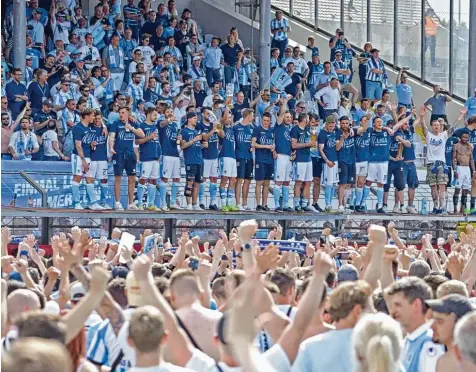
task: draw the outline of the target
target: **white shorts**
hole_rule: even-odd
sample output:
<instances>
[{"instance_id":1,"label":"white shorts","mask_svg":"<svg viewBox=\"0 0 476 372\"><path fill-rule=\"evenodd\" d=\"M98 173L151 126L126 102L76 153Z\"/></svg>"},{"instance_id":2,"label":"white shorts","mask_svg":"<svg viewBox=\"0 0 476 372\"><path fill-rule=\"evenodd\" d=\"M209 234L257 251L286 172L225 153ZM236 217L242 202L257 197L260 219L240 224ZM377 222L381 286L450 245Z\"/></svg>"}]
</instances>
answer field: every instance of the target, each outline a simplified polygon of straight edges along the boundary
<instances>
[{"instance_id":1,"label":"white shorts","mask_svg":"<svg viewBox=\"0 0 476 372\"><path fill-rule=\"evenodd\" d=\"M309 182L313 180L313 176L312 161L308 162L295 162L294 165L294 180L297 181Z\"/></svg>"},{"instance_id":2,"label":"white shorts","mask_svg":"<svg viewBox=\"0 0 476 372\"><path fill-rule=\"evenodd\" d=\"M322 187L323 186L334 186L338 184L339 180L339 174L338 161L334 162L334 167L330 167L325 163L323 163L323 172L321 178Z\"/></svg>"},{"instance_id":3,"label":"white shorts","mask_svg":"<svg viewBox=\"0 0 476 372\"><path fill-rule=\"evenodd\" d=\"M469 166L462 166L458 165L456 170L458 174L458 178L457 179L455 178L456 181L455 188L466 190L470 190L471 188L472 183L471 170Z\"/></svg>"},{"instance_id":4,"label":"white shorts","mask_svg":"<svg viewBox=\"0 0 476 372\"><path fill-rule=\"evenodd\" d=\"M213 178L217 178L218 176L218 159L204 159L203 172L203 176L204 178L208 178L212 177Z\"/></svg>"},{"instance_id":5,"label":"white shorts","mask_svg":"<svg viewBox=\"0 0 476 372\"><path fill-rule=\"evenodd\" d=\"M91 166L91 162L90 158L85 158L89 166L89 170L85 173L84 171L81 158L77 155L72 153L71 157L71 161L72 171L73 176L79 176L83 177L92 178L93 176Z\"/></svg>"},{"instance_id":6,"label":"white shorts","mask_svg":"<svg viewBox=\"0 0 476 372\"><path fill-rule=\"evenodd\" d=\"M356 165L356 176L359 177L366 177L368 173L368 165L369 165L368 161L365 161L361 162L357 162Z\"/></svg>"},{"instance_id":7,"label":"white shorts","mask_svg":"<svg viewBox=\"0 0 476 372\"><path fill-rule=\"evenodd\" d=\"M139 166L139 178L142 179L149 179L156 180L159 176L160 166L160 162L156 160L150 160L152 161L141 162Z\"/></svg>"},{"instance_id":8,"label":"white shorts","mask_svg":"<svg viewBox=\"0 0 476 372\"><path fill-rule=\"evenodd\" d=\"M103 180L108 178L108 163L105 159L104 161L91 161L91 166L90 164L92 177L93 177L98 180Z\"/></svg>"},{"instance_id":9,"label":"white shorts","mask_svg":"<svg viewBox=\"0 0 476 372\"><path fill-rule=\"evenodd\" d=\"M290 160L290 155L278 154L275 163L275 182L287 182L292 180L293 174L293 168L292 163Z\"/></svg>"},{"instance_id":10,"label":"white shorts","mask_svg":"<svg viewBox=\"0 0 476 372\"><path fill-rule=\"evenodd\" d=\"M220 158L220 176L223 177L229 177L236 178L237 176L237 166L236 159L227 157L222 157L224 158Z\"/></svg>"},{"instance_id":11,"label":"white shorts","mask_svg":"<svg viewBox=\"0 0 476 372\"><path fill-rule=\"evenodd\" d=\"M376 182L382 184L386 184L387 182L388 170L388 162L377 162L379 163L370 162L368 165L368 170L367 181Z\"/></svg>"},{"instance_id":12,"label":"white shorts","mask_svg":"<svg viewBox=\"0 0 476 372\"><path fill-rule=\"evenodd\" d=\"M163 156L162 161L162 178L171 179L176 178L180 178L180 158L178 157L167 156Z\"/></svg>"}]
</instances>

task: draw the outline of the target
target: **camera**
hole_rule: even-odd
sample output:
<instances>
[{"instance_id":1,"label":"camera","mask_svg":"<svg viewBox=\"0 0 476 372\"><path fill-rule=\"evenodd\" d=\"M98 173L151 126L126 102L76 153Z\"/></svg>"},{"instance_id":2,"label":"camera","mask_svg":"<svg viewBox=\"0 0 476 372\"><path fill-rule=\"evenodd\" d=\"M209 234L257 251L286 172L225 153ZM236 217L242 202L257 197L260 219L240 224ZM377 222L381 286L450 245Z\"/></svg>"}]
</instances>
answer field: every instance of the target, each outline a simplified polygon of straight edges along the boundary
<instances>
[{"instance_id":1,"label":"camera","mask_svg":"<svg viewBox=\"0 0 476 372\"><path fill-rule=\"evenodd\" d=\"M344 36L344 32L343 31L339 31L341 32L338 32L338 36L340 37Z\"/></svg>"}]
</instances>

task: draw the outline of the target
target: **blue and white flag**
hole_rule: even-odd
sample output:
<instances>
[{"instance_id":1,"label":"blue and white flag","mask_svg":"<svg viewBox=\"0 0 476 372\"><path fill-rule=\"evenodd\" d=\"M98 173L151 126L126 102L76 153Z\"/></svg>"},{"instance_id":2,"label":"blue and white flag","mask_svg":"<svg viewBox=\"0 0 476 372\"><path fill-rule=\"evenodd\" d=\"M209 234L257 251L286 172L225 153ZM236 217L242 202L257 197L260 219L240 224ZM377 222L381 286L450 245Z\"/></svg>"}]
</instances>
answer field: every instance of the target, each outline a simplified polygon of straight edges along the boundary
<instances>
[{"instance_id":1,"label":"blue and white flag","mask_svg":"<svg viewBox=\"0 0 476 372\"><path fill-rule=\"evenodd\" d=\"M281 68L276 68L270 78L270 85L282 91L283 91L285 87L292 83L292 80L288 73L283 69Z\"/></svg>"},{"instance_id":2,"label":"blue and white flag","mask_svg":"<svg viewBox=\"0 0 476 372\"><path fill-rule=\"evenodd\" d=\"M304 254L306 249L307 243L303 241L285 240L273 240L261 239L257 239L260 249L264 249L269 245L276 245L280 251L290 251Z\"/></svg>"}]
</instances>

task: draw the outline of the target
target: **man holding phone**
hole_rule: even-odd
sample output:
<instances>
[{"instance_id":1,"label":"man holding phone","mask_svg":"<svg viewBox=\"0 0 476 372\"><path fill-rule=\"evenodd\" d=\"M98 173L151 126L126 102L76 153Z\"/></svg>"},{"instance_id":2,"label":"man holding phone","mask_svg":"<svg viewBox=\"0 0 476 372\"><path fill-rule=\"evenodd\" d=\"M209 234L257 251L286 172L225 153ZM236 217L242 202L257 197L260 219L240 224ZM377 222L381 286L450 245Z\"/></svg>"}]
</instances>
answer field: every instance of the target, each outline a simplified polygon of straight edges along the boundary
<instances>
[{"instance_id":1,"label":"man holding phone","mask_svg":"<svg viewBox=\"0 0 476 372\"><path fill-rule=\"evenodd\" d=\"M339 28L336 29L336 34L332 37L329 40L329 46L331 50L330 61L334 61L335 59L335 54L339 49L343 54L346 49L351 49L351 46L347 39L344 36L344 32Z\"/></svg>"}]
</instances>

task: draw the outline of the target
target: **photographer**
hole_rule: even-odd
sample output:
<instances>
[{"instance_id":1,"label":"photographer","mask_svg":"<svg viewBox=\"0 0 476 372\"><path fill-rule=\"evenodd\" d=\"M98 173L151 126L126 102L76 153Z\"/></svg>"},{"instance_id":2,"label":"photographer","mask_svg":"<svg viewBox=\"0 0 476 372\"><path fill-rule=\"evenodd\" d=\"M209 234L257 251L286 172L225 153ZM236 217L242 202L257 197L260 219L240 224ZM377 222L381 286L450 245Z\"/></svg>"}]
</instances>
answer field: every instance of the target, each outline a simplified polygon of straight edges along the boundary
<instances>
[{"instance_id":1,"label":"photographer","mask_svg":"<svg viewBox=\"0 0 476 372\"><path fill-rule=\"evenodd\" d=\"M338 29L337 27L335 36L331 37L329 40L329 46L331 50L330 61L334 61L336 51L340 50L343 54L345 49L351 49L351 46L347 39L344 37L344 33L339 27Z\"/></svg>"},{"instance_id":2,"label":"photographer","mask_svg":"<svg viewBox=\"0 0 476 372\"><path fill-rule=\"evenodd\" d=\"M442 89L439 85L435 85L433 88L434 95L425 101L424 105L429 111L430 109L431 114L430 123L442 117L447 123L448 121L446 110L446 106L447 102L451 102L452 100L447 91Z\"/></svg>"}]
</instances>

